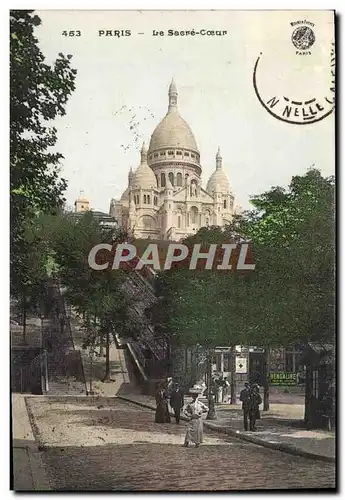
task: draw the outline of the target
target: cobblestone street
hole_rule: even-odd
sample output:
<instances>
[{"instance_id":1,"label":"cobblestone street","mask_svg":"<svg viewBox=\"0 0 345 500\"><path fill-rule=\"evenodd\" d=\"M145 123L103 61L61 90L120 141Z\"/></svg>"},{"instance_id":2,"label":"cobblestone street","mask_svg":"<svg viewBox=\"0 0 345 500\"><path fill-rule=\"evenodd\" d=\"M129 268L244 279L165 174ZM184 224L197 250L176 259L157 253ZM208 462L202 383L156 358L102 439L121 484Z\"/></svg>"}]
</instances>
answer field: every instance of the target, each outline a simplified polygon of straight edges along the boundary
<instances>
[{"instance_id":1,"label":"cobblestone street","mask_svg":"<svg viewBox=\"0 0 345 500\"><path fill-rule=\"evenodd\" d=\"M199 449L182 447L186 423L155 424L153 411L115 399L98 401L85 398L64 398L31 398L28 404L36 436L43 448L43 458L52 489L77 491L106 490L128 491L133 490L168 490L172 491L258 489L317 488L334 487L335 469L334 465L290 455L208 432L204 436L204 443Z\"/></svg>"}]
</instances>

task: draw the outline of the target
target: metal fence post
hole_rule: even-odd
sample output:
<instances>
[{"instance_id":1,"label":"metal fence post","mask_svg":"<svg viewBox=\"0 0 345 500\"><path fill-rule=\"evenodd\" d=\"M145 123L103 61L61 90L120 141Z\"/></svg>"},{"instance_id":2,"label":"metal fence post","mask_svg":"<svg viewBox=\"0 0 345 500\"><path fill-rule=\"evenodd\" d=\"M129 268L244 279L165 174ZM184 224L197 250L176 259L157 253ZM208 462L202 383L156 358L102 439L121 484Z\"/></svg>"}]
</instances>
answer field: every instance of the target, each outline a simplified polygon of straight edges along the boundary
<instances>
[{"instance_id":1,"label":"metal fence post","mask_svg":"<svg viewBox=\"0 0 345 500\"><path fill-rule=\"evenodd\" d=\"M50 391L49 390L48 373L48 365L47 352L45 349L44 353L45 367L45 376L46 388L46 392Z\"/></svg>"}]
</instances>

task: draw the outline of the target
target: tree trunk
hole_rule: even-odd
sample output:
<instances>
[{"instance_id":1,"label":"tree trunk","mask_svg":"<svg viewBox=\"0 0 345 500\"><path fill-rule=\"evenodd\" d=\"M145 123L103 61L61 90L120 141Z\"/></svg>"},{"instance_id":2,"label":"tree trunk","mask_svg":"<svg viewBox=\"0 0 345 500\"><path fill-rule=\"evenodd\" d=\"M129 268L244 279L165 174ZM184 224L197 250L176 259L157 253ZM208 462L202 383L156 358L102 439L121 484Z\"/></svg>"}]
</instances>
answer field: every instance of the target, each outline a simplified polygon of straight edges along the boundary
<instances>
[{"instance_id":1,"label":"tree trunk","mask_svg":"<svg viewBox=\"0 0 345 500\"><path fill-rule=\"evenodd\" d=\"M305 408L304 421L306 425L308 428L312 427L313 421L312 395L312 370L310 365L308 361L306 362L305 383Z\"/></svg>"},{"instance_id":2,"label":"tree trunk","mask_svg":"<svg viewBox=\"0 0 345 500\"><path fill-rule=\"evenodd\" d=\"M215 410L214 397L212 394L212 359L213 351L209 350L207 354L207 392L208 404L209 410L206 419L209 420L213 420L217 418Z\"/></svg>"},{"instance_id":3,"label":"tree trunk","mask_svg":"<svg viewBox=\"0 0 345 500\"><path fill-rule=\"evenodd\" d=\"M265 366L264 374L265 378L264 385L264 390L263 407L263 411L268 411L269 409L269 396L270 376L270 350L268 347L265 351L265 361L264 368Z\"/></svg>"},{"instance_id":4,"label":"tree trunk","mask_svg":"<svg viewBox=\"0 0 345 500\"><path fill-rule=\"evenodd\" d=\"M106 358L105 373L104 377L102 381L105 382L109 382L111 381L110 374L110 336L109 331L107 328L106 337Z\"/></svg>"},{"instance_id":5,"label":"tree trunk","mask_svg":"<svg viewBox=\"0 0 345 500\"><path fill-rule=\"evenodd\" d=\"M236 404L236 348L235 346L231 346L230 356L231 358L231 372L230 391L230 404Z\"/></svg>"},{"instance_id":6,"label":"tree trunk","mask_svg":"<svg viewBox=\"0 0 345 500\"><path fill-rule=\"evenodd\" d=\"M92 385L93 381L93 354L90 350L90 380L89 395L93 395ZM93 350L93 345L92 348Z\"/></svg>"},{"instance_id":7,"label":"tree trunk","mask_svg":"<svg viewBox=\"0 0 345 500\"><path fill-rule=\"evenodd\" d=\"M24 292L23 294L23 299L22 312L23 330L23 344L27 344L26 335L26 319L27 315L26 300L26 296Z\"/></svg>"}]
</instances>

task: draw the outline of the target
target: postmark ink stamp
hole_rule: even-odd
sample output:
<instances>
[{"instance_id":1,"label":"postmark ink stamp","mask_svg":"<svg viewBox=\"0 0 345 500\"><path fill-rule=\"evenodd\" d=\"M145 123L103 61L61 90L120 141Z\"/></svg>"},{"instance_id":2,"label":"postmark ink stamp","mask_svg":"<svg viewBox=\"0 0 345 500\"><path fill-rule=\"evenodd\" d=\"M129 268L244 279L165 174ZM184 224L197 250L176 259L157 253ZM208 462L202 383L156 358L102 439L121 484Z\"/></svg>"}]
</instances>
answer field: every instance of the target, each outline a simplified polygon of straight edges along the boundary
<instances>
[{"instance_id":1,"label":"postmark ink stamp","mask_svg":"<svg viewBox=\"0 0 345 500\"><path fill-rule=\"evenodd\" d=\"M253 74L253 85L255 93L259 101L266 111L278 120L291 124L300 125L312 124L320 121L324 119L332 113L335 107L335 43L332 44L330 55L329 85L324 89L320 89L317 96L312 94L309 99L300 99L298 97L289 97L285 95L281 95L273 94L264 96L259 90L258 81L258 69L262 54L260 54L255 63ZM301 32L296 40L296 44L306 47L306 43L313 44L315 40L310 33L304 32L305 38L303 38Z\"/></svg>"}]
</instances>

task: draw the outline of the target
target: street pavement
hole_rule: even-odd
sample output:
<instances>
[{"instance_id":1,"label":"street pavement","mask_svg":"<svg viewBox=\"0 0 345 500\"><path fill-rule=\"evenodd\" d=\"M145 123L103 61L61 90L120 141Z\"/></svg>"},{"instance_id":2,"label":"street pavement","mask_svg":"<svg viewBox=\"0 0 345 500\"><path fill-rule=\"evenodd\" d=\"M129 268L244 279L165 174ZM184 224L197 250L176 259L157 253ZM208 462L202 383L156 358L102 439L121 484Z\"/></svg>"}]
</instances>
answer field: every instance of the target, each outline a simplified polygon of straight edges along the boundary
<instances>
[{"instance_id":1,"label":"street pavement","mask_svg":"<svg viewBox=\"0 0 345 500\"><path fill-rule=\"evenodd\" d=\"M221 432L232 434L237 433L237 437L242 437L264 445L275 447L279 446L288 451L324 457L335 460L335 434L320 430L310 431L300 426L304 416L304 392L299 388L292 387L288 393L282 393L278 388L272 387L270 391L270 411L261 413L263 418L257 421L257 432L253 436L251 432L243 436L243 427L241 405L217 404L217 420L205 424ZM110 354L111 376L114 382L108 383L103 383L99 380L104 374L104 359L98 358L94 359L92 388L95 395L110 397L117 395L126 397L133 401L145 404L152 408L155 407L155 401L153 397L142 394L138 386L125 350L117 348L113 343L110 348ZM72 319L71 323L75 347L81 346L83 335L78 328L78 323L77 319ZM91 378L90 364L86 352L80 349L84 363L84 369L87 381Z\"/></svg>"},{"instance_id":2,"label":"street pavement","mask_svg":"<svg viewBox=\"0 0 345 500\"><path fill-rule=\"evenodd\" d=\"M41 454L38 449L37 443L33 434L31 425L29 419L25 402L25 396L21 394L12 394L12 482L11 487L16 491L50 491L50 486L41 458Z\"/></svg>"},{"instance_id":3,"label":"street pavement","mask_svg":"<svg viewBox=\"0 0 345 500\"><path fill-rule=\"evenodd\" d=\"M290 453L328 461L335 462L336 450L335 432L330 432L322 430L306 430L303 425L304 405L278 403L280 404L270 404L270 410L266 412L261 412L261 419L256 421L257 432L247 432L243 430L243 419L241 405L216 404L216 411L217 416L216 420L206 421L204 425L213 430L240 438L264 446ZM145 406L152 409L156 408L154 398L145 394L124 394L125 399ZM189 401L187 396L185 403ZM207 400L203 398L206 405Z\"/></svg>"},{"instance_id":4,"label":"street pavement","mask_svg":"<svg viewBox=\"0 0 345 500\"><path fill-rule=\"evenodd\" d=\"M58 397L31 397L28 401L29 412L34 423L34 433L41 446L42 456L52 489L58 491L186 491L249 490L323 488L335 487L335 465L290 455L242 441L235 438L206 431L203 444L199 449L182 447L186 423L155 424L153 411L116 398Z\"/></svg>"}]
</instances>

